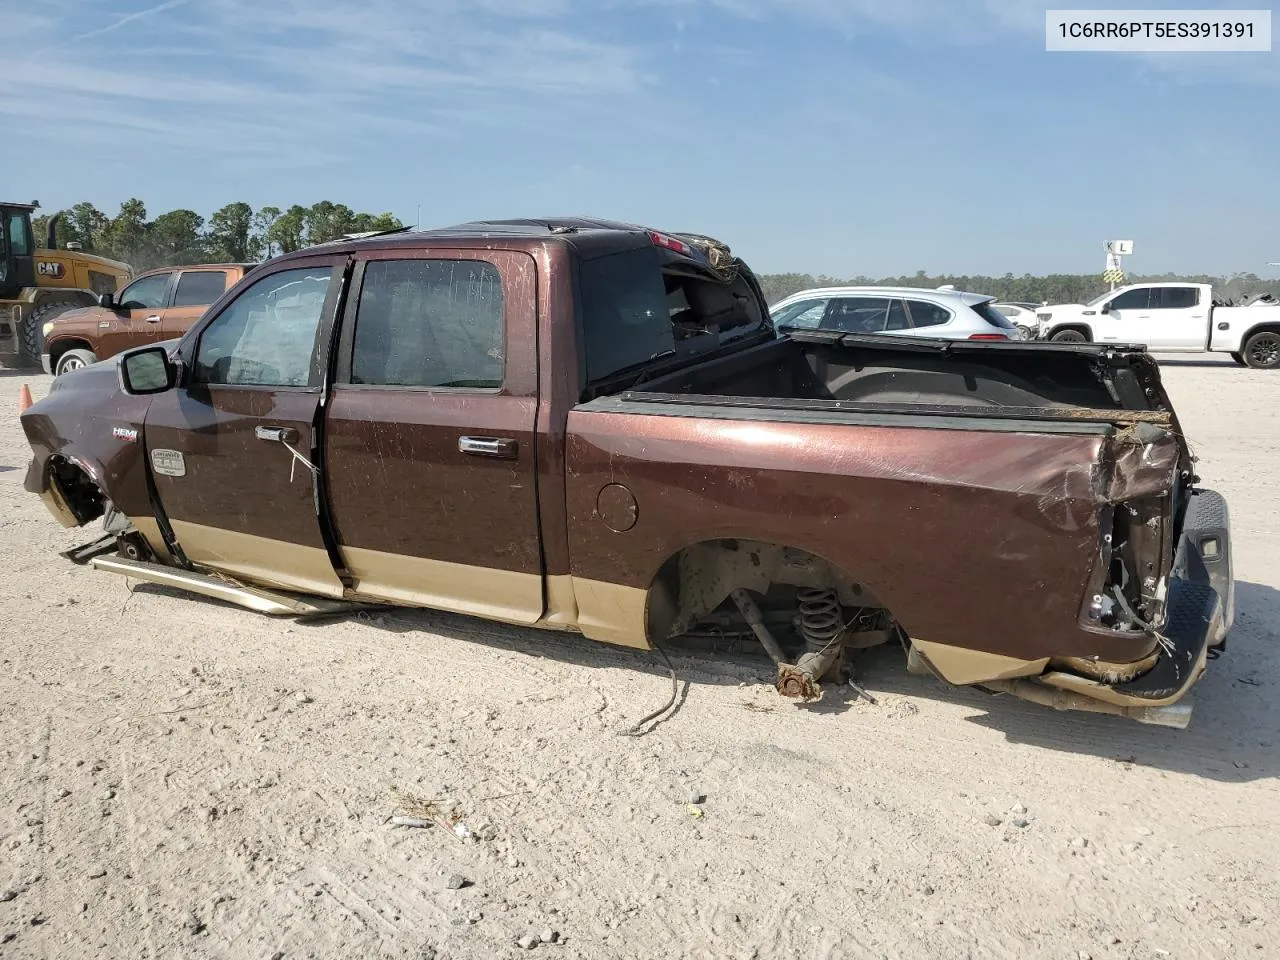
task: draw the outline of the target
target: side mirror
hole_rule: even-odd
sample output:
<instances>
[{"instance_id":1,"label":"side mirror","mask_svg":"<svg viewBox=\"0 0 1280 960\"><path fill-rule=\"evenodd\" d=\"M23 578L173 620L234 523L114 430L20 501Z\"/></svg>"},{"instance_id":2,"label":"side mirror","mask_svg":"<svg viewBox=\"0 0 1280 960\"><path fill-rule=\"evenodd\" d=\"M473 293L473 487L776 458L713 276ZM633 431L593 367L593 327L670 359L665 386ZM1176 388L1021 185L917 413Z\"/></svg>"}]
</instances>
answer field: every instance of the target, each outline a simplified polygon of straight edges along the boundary
<instances>
[{"instance_id":1,"label":"side mirror","mask_svg":"<svg viewBox=\"0 0 1280 960\"><path fill-rule=\"evenodd\" d=\"M1103 314L1109 314L1112 308L1110 302L1102 304L1100 311Z\"/></svg>"},{"instance_id":2,"label":"side mirror","mask_svg":"<svg viewBox=\"0 0 1280 960\"><path fill-rule=\"evenodd\" d=\"M175 386L177 377L177 367L169 360L168 349L155 346L135 349L121 354L118 361L118 376L121 390L128 395L148 395L166 392Z\"/></svg>"},{"instance_id":3,"label":"side mirror","mask_svg":"<svg viewBox=\"0 0 1280 960\"><path fill-rule=\"evenodd\" d=\"M109 292L100 294L97 299L98 305L103 308L114 310L116 306L115 295Z\"/></svg>"}]
</instances>

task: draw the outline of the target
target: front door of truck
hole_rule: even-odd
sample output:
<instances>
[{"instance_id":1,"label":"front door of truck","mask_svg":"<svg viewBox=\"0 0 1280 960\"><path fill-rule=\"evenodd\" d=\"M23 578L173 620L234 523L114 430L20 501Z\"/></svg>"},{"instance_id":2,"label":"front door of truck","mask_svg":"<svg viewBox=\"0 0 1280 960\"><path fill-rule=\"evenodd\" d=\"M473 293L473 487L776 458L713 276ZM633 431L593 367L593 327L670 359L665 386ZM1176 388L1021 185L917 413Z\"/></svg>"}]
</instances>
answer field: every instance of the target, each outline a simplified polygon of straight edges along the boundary
<instances>
[{"instance_id":1,"label":"front door of truck","mask_svg":"<svg viewBox=\"0 0 1280 960\"><path fill-rule=\"evenodd\" d=\"M343 592L321 534L314 475L313 426L319 404L332 321L346 259L329 256L289 262L261 275L197 328L196 336L183 345L183 376L177 388L154 397L146 419L145 436L157 492L181 548L190 560L228 573L304 592L340 597Z\"/></svg>"},{"instance_id":2,"label":"front door of truck","mask_svg":"<svg viewBox=\"0 0 1280 960\"><path fill-rule=\"evenodd\" d=\"M534 259L523 253L465 250L423 253L380 250L358 257L344 311L334 388L327 408L323 467L341 554L361 596L531 623L543 613L542 566L537 513L535 427L537 407L536 276Z\"/></svg>"},{"instance_id":3,"label":"front door of truck","mask_svg":"<svg viewBox=\"0 0 1280 960\"><path fill-rule=\"evenodd\" d=\"M99 311L100 315L94 352L101 361L128 349L147 345L160 340L162 318L169 301L174 272L168 271L143 276L130 283L116 298L116 307L110 311Z\"/></svg>"},{"instance_id":4,"label":"front door of truck","mask_svg":"<svg viewBox=\"0 0 1280 960\"><path fill-rule=\"evenodd\" d=\"M1145 344L1152 350L1163 349L1158 342L1151 342L1152 336L1159 333L1152 322L1151 298L1153 288L1137 287L1121 293L1106 304L1106 311L1092 318L1096 341L1130 344Z\"/></svg>"}]
</instances>

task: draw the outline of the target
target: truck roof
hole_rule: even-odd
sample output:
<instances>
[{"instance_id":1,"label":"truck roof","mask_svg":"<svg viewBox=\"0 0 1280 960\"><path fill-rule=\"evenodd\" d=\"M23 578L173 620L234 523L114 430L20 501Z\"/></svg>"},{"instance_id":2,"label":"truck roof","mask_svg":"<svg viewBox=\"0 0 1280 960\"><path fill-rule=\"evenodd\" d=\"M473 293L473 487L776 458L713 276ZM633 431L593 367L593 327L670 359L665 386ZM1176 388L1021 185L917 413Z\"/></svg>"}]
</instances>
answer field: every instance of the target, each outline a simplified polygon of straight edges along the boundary
<instances>
[{"instance_id":1,"label":"truck roof","mask_svg":"<svg viewBox=\"0 0 1280 960\"><path fill-rule=\"evenodd\" d=\"M500 238L522 248L532 248L550 241L565 243L585 255L594 256L631 249L651 243L649 234L654 228L618 221L578 216L560 217L480 220L424 230L401 230L359 238L344 238L305 248L283 256L293 259L326 252L351 252L374 249L399 249L446 241L464 246L481 245ZM656 231L674 236L679 236L675 231Z\"/></svg>"}]
</instances>

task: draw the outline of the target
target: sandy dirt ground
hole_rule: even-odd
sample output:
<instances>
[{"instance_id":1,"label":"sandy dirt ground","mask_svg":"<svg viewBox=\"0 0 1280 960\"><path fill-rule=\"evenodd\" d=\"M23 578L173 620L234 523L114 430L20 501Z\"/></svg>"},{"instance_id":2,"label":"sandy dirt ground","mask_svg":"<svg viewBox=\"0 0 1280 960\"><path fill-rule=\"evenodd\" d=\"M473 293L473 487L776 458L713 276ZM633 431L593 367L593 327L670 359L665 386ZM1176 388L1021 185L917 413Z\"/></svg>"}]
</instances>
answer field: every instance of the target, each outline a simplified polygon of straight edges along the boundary
<instances>
[{"instance_id":1,"label":"sandy dirt ground","mask_svg":"<svg viewBox=\"0 0 1280 960\"><path fill-rule=\"evenodd\" d=\"M1103 717L1061 713L905 675L898 650L865 657L859 673L877 704L839 695L807 709L776 697L765 661L676 651L680 709L644 738L619 733L668 698L671 682L655 655L432 612L394 612L312 625L278 621L71 565L56 553L98 534L60 529L21 485L29 454L15 415L22 382L42 396L50 379L0 373L0 958L502 958L532 952L566 958L1051 958L1111 960L1280 956L1280 556L1280 377L1214 361L1172 361L1164 372L1207 484L1227 494L1232 511L1239 614L1227 650L1198 687L1192 727L1180 732ZM445 801L478 836L388 824L399 809L394 793ZM689 810L690 792L706 795L698 817ZM525 936L556 941L521 948Z\"/></svg>"}]
</instances>

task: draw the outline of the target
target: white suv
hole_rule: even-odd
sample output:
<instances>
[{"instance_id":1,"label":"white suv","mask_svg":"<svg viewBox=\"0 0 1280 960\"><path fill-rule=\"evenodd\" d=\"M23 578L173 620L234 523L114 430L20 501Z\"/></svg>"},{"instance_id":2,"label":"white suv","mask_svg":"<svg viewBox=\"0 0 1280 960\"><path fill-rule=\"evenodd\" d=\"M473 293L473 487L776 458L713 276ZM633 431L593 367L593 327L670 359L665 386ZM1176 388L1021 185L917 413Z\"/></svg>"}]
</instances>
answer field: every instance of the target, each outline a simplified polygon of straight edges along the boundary
<instances>
[{"instance_id":1,"label":"white suv","mask_svg":"<svg viewBox=\"0 0 1280 960\"><path fill-rule=\"evenodd\" d=\"M849 286L812 289L793 294L772 307L769 314L780 337L792 330L837 330L849 333L979 340L1021 340L1022 335L1017 326L992 306L996 298L947 288L934 289L898 287Z\"/></svg>"}]
</instances>

